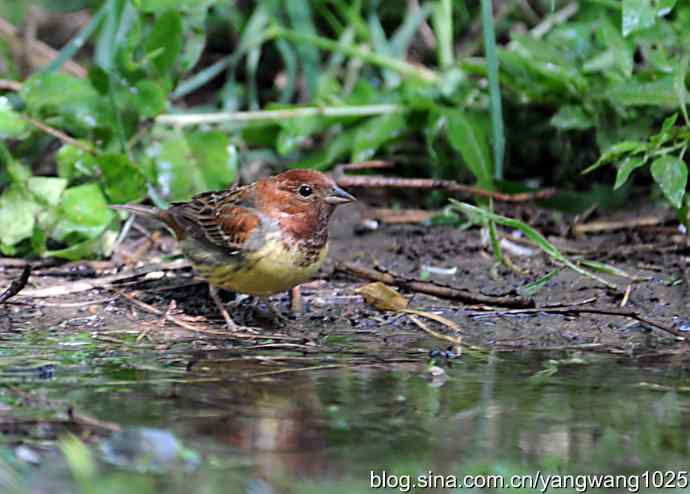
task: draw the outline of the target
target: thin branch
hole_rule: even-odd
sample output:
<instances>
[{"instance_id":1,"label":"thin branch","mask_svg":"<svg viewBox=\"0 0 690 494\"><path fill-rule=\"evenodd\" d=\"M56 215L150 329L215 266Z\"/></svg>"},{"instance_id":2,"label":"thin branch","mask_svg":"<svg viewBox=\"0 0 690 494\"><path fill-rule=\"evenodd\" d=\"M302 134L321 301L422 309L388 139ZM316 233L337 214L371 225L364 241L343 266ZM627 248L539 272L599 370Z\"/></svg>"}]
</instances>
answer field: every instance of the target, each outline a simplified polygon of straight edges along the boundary
<instances>
[{"instance_id":1,"label":"thin branch","mask_svg":"<svg viewBox=\"0 0 690 494\"><path fill-rule=\"evenodd\" d=\"M378 271L355 264L346 262L336 265L336 269L354 276L395 286L417 292L423 293L445 299L453 300L468 304L477 305L475 304L520 308L534 307L534 301L518 296L492 296L477 294L461 289L433 282L428 282L407 278L387 272Z\"/></svg>"},{"instance_id":2,"label":"thin branch","mask_svg":"<svg viewBox=\"0 0 690 494\"><path fill-rule=\"evenodd\" d=\"M85 143L73 138L65 133L34 118L23 114L21 117L30 124L66 143L74 146L88 153L93 154L97 152L95 148Z\"/></svg>"},{"instance_id":3,"label":"thin branch","mask_svg":"<svg viewBox=\"0 0 690 494\"><path fill-rule=\"evenodd\" d=\"M368 162L340 165L336 166L333 173L336 183L342 187L423 189L442 190L449 192L484 197L504 202L525 202L545 199L551 197L557 193L556 189L548 188L538 191L513 194L509 194L487 190L459 183L452 180L444 180L421 178L407 178L389 177L377 175L357 176L351 176L343 173L347 170L380 169L392 167L392 163L385 161L373 161Z\"/></svg>"}]
</instances>

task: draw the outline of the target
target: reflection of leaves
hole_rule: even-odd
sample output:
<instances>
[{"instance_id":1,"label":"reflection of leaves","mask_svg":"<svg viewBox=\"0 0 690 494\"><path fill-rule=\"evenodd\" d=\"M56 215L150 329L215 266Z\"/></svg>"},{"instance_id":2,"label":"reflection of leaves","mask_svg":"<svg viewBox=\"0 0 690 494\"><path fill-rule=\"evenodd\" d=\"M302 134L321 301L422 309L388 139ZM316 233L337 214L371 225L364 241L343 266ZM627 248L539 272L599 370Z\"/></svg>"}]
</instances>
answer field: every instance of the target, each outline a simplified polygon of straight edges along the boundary
<instances>
[{"instance_id":1,"label":"reflection of leaves","mask_svg":"<svg viewBox=\"0 0 690 494\"><path fill-rule=\"evenodd\" d=\"M659 185L665 196L671 203L677 209L681 207L688 178L688 172L687 167L684 162L677 157L669 156L662 156L654 161L651 166L651 172L654 179Z\"/></svg>"}]
</instances>

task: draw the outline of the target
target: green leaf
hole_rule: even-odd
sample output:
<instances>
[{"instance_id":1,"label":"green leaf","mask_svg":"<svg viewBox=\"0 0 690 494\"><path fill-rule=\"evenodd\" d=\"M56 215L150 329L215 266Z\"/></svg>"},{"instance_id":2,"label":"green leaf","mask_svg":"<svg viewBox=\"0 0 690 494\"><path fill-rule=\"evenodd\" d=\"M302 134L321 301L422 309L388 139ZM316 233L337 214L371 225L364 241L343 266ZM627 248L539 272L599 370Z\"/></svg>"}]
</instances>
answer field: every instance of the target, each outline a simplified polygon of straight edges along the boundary
<instances>
[{"instance_id":1,"label":"green leaf","mask_svg":"<svg viewBox=\"0 0 690 494\"><path fill-rule=\"evenodd\" d=\"M595 163L583 171L582 174L587 174L616 159L625 154L637 154L647 150L647 143L636 141L623 141L613 145L606 150Z\"/></svg>"},{"instance_id":2,"label":"green leaf","mask_svg":"<svg viewBox=\"0 0 690 494\"><path fill-rule=\"evenodd\" d=\"M235 146L231 145L229 139L225 133L214 131L210 132L194 132L186 136L195 164L201 171L205 184L206 189L215 190L222 189L234 182L237 172L238 158Z\"/></svg>"},{"instance_id":3,"label":"green leaf","mask_svg":"<svg viewBox=\"0 0 690 494\"><path fill-rule=\"evenodd\" d=\"M636 169L644 165L647 161L647 157L642 157L628 156L623 162L621 166L618 169L614 186L614 190L616 190L626 183L629 177L632 172Z\"/></svg>"},{"instance_id":4,"label":"green leaf","mask_svg":"<svg viewBox=\"0 0 690 494\"><path fill-rule=\"evenodd\" d=\"M123 99L126 103L127 107L135 109L143 118L153 118L164 112L166 105L167 92L161 85L149 80L143 80L136 83L134 87L128 86L123 89Z\"/></svg>"},{"instance_id":5,"label":"green leaf","mask_svg":"<svg viewBox=\"0 0 690 494\"><path fill-rule=\"evenodd\" d=\"M448 125L447 129L449 141L453 148L461 154L463 159L474 175L480 186L489 189L493 188L493 170L486 133L482 124L473 114L459 110L445 110L444 114L448 120Z\"/></svg>"},{"instance_id":6,"label":"green leaf","mask_svg":"<svg viewBox=\"0 0 690 494\"><path fill-rule=\"evenodd\" d=\"M382 145L396 138L402 134L406 128L408 124L405 114L398 112L370 117L366 122L358 126L353 143L352 158L353 162L365 161L372 157Z\"/></svg>"},{"instance_id":7,"label":"green leaf","mask_svg":"<svg viewBox=\"0 0 690 494\"><path fill-rule=\"evenodd\" d=\"M163 13L156 21L151 32L143 45L148 57L153 57L152 63L160 75L168 75L171 70L175 66L177 58L181 51L183 40L182 22L179 14L175 10L170 10Z\"/></svg>"},{"instance_id":8,"label":"green leaf","mask_svg":"<svg viewBox=\"0 0 690 494\"><path fill-rule=\"evenodd\" d=\"M602 41L611 53L613 62L620 70L624 76L629 78L632 75L634 62L633 61L633 49L621 35L619 30L612 23L607 16L602 16L600 23L601 29L600 29Z\"/></svg>"},{"instance_id":9,"label":"green leaf","mask_svg":"<svg viewBox=\"0 0 690 494\"><path fill-rule=\"evenodd\" d=\"M633 32L643 30L653 26L656 21L656 11L652 5L652 0L622 0L622 32L623 36L627 36Z\"/></svg>"},{"instance_id":10,"label":"green leaf","mask_svg":"<svg viewBox=\"0 0 690 494\"><path fill-rule=\"evenodd\" d=\"M676 95L687 126L690 126L690 117L687 110L688 94L685 80L687 75L690 62L690 54L686 54L681 60L676 69L676 73L674 77L674 90Z\"/></svg>"},{"instance_id":11,"label":"green leaf","mask_svg":"<svg viewBox=\"0 0 690 494\"><path fill-rule=\"evenodd\" d=\"M116 242L118 235L117 229L105 229L98 237L80 242L76 244L62 249L45 251L43 255L47 257L54 257L66 259L71 261L75 261L87 258L100 257L106 257L110 255Z\"/></svg>"},{"instance_id":12,"label":"green leaf","mask_svg":"<svg viewBox=\"0 0 690 494\"><path fill-rule=\"evenodd\" d=\"M666 108L675 108L678 104L678 98L674 86L674 76L666 76L655 81L649 82L640 82L636 80L628 80L612 86L605 92L605 96L615 105L632 106L660 106Z\"/></svg>"},{"instance_id":13,"label":"green leaf","mask_svg":"<svg viewBox=\"0 0 690 494\"><path fill-rule=\"evenodd\" d=\"M317 117L306 117L280 121L281 130L278 136L276 146L278 153L284 156L288 155L293 152L309 139L310 136L319 131L329 127L328 119L316 116Z\"/></svg>"},{"instance_id":14,"label":"green leaf","mask_svg":"<svg viewBox=\"0 0 690 494\"><path fill-rule=\"evenodd\" d=\"M47 177L30 177L27 182L27 188L37 201L53 208L59 204L61 196L67 185L67 180L61 178Z\"/></svg>"},{"instance_id":15,"label":"green leaf","mask_svg":"<svg viewBox=\"0 0 690 494\"><path fill-rule=\"evenodd\" d=\"M103 175L105 192L112 204L122 204L130 202L139 202L145 198L147 194L147 183L146 178L137 166L132 163L126 155L113 153L99 155L96 159Z\"/></svg>"},{"instance_id":16,"label":"green leaf","mask_svg":"<svg viewBox=\"0 0 690 494\"><path fill-rule=\"evenodd\" d=\"M554 127L564 130L584 130L592 127L594 123L592 119L581 106L569 105L561 106L559 110L551 119L550 122Z\"/></svg>"},{"instance_id":17,"label":"green leaf","mask_svg":"<svg viewBox=\"0 0 690 494\"><path fill-rule=\"evenodd\" d=\"M71 181L78 177L89 177L97 175L99 171L98 164L94 156L80 148L72 145L63 145L58 152L56 157L58 176Z\"/></svg>"},{"instance_id":18,"label":"green leaf","mask_svg":"<svg viewBox=\"0 0 690 494\"><path fill-rule=\"evenodd\" d=\"M42 118L61 116L65 126L76 133L83 135L88 131L100 124L109 124L112 119L105 103L94 87L86 80L60 73L39 73L32 76L23 84L20 95L26 103L27 113Z\"/></svg>"},{"instance_id":19,"label":"green leaf","mask_svg":"<svg viewBox=\"0 0 690 494\"><path fill-rule=\"evenodd\" d=\"M35 222L35 216L41 208L34 199L27 194L17 185L13 185L0 196L0 245L7 246L13 246L25 239L31 238Z\"/></svg>"},{"instance_id":20,"label":"green leaf","mask_svg":"<svg viewBox=\"0 0 690 494\"><path fill-rule=\"evenodd\" d=\"M27 132L28 124L25 120L21 118L20 114L14 111L7 98L3 96L0 96L0 139L15 138L20 138Z\"/></svg>"},{"instance_id":21,"label":"green leaf","mask_svg":"<svg viewBox=\"0 0 690 494\"><path fill-rule=\"evenodd\" d=\"M109 207L99 186L93 183L68 188L64 192L58 210L58 220L52 232L51 237L59 241L66 241L68 237L75 237L83 239L92 239L98 237L113 219L114 213Z\"/></svg>"},{"instance_id":22,"label":"green leaf","mask_svg":"<svg viewBox=\"0 0 690 494\"><path fill-rule=\"evenodd\" d=\"M686 164L677 157L667 155L658 158L652 163L651 168L652 176L661 189L665 196L673 206L674 208L679 209L682 205L688 178L688 172Z\"/></svg>"}]
</instances>

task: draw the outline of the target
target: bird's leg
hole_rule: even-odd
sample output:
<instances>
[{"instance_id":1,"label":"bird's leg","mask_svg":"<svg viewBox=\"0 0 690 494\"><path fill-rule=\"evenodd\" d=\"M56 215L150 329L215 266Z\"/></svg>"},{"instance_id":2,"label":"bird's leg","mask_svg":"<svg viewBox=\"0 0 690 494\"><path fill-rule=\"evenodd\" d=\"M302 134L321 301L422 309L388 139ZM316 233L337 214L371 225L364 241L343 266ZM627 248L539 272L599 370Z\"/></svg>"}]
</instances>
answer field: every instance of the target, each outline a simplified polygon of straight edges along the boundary
<instances>
[{"instance_id":1,"label":"bird's leg","mask_svg":"<svg viewBox=\"0 0 690 494\"><path fill-rule=\"evenodd\" d=\"M278 310L270 301L267 297L261 297L261 299L267 307L271 313L273 317L273 322L277 323L278 325L283 326L287 325L289 319Z\"/></svg>"},{"instance_id":2,"label":"bird's leg","mask_svg":"<svg viewBox=\"0 0 690 494\"><path fill-rule=\"evenodd\" d=\"M209 293L211 297L217 306L227 325L229 330L233 332L238 331L241 329L232 319L229 314L223 302L220 298L217 288L209 283Z\"/></svg>"}]
</instances>

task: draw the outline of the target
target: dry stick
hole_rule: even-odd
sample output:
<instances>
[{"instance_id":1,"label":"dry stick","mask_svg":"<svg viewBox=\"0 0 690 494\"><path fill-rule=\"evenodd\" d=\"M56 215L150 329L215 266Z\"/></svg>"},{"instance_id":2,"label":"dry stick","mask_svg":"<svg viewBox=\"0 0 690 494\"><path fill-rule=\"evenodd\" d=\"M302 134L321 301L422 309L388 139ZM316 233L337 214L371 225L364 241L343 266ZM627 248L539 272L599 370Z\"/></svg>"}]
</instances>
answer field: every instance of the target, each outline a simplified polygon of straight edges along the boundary
<instances>
[{"instance_id":1,"label":"dry stick","mask_svg":"<svg viewBox=\"0 0 690 494\"><path fill-rule=\"evenodd\" d=\"M344 262L336 265L336 269L358 277L391 285L417 292L435 296L439 298L454 300L468 304L477 304L498 306L523 309L535 306L535 301L518 296L491 296L474 294L464 290L434 282L426 282L415 279L410 279L400 276L363 267L353 263Z\"/></svg>"},{"instance_id":2,"label":"dry stick","mask_svg":"<svg viewBox=\"0 0 690 494\"><path fill-rule=\"evenodd\" d=\"M573 234L577 236L589 233L597 233L640 228L640 227L657 226L664 223L666 219L659 216L646 216L627 220L613 221L598 221L581 224L575 224L572 228Z\"/></svg>"},{"instance_id":3,"label":"dry stick","mask_svg":"<svg viewBox=\"0 0 690 494\"><path fill-rule=\"evenodd\" d=\"M26 121L44 132L49 134L67 144L72 145L90 154L96 153L96 150L91 146L73 138L65 133L46 124L34 118L22 114L22 118Z\"/></svg>"},{"instance_id":4,"label":"dry stick","mask_svg":"<svg viewBox=\"0 0 690 494\"><path fill-rule=\"evenodd\" d=\"M0 304L6 301L20 292L26 285L28 281L31 271L31 266L28 264L26 264L23 269L18 279L14 280L9 284L11 285L0 294Z\"/></svg>"},{"instance_id":5,"label":"dry stick","mask_svg":"<svg viewBox=\"0 0 690 494\"><path fill-rule=\"evenodd\" d=\"M7 79L0 79L0 90L17 92L21 90L22 84L18 81Z\"/></svg>"},{"instance_id":6,"label":"dry stick","mask_svg":"<svg viewBox=\"0 0 690 494\"><path fill-rule=\"evenodd\" d=\"M475 195L505 202L525 202L543 199L551 197L557 193L556 189L549 188L534 192L511 194L500 193L462 184L455 181L419 178L413 179L393 177L387 177L378 175L362 176L351 176L343 173L347 170L378 169L391 167L393 163L382 161L373 161L360 163L339 165L334 168L334 177L337 184L342 187L385 188L402 188L442 190L469 195Z\"/></svg>"},{"instance_id":7,"label":"dry stick","mask_svg":"<svg viewBox=\"0 0 690 494\"><path fill-rule=\"evenodd\" d=\"M450 342L453 345L460 346L462 341L462 336L450 336L434 331L421 321L418 317L413 314L408 314L409 319L417 325L421 329L428 334L438 339Z\"/></svg>"}]
</instances>

